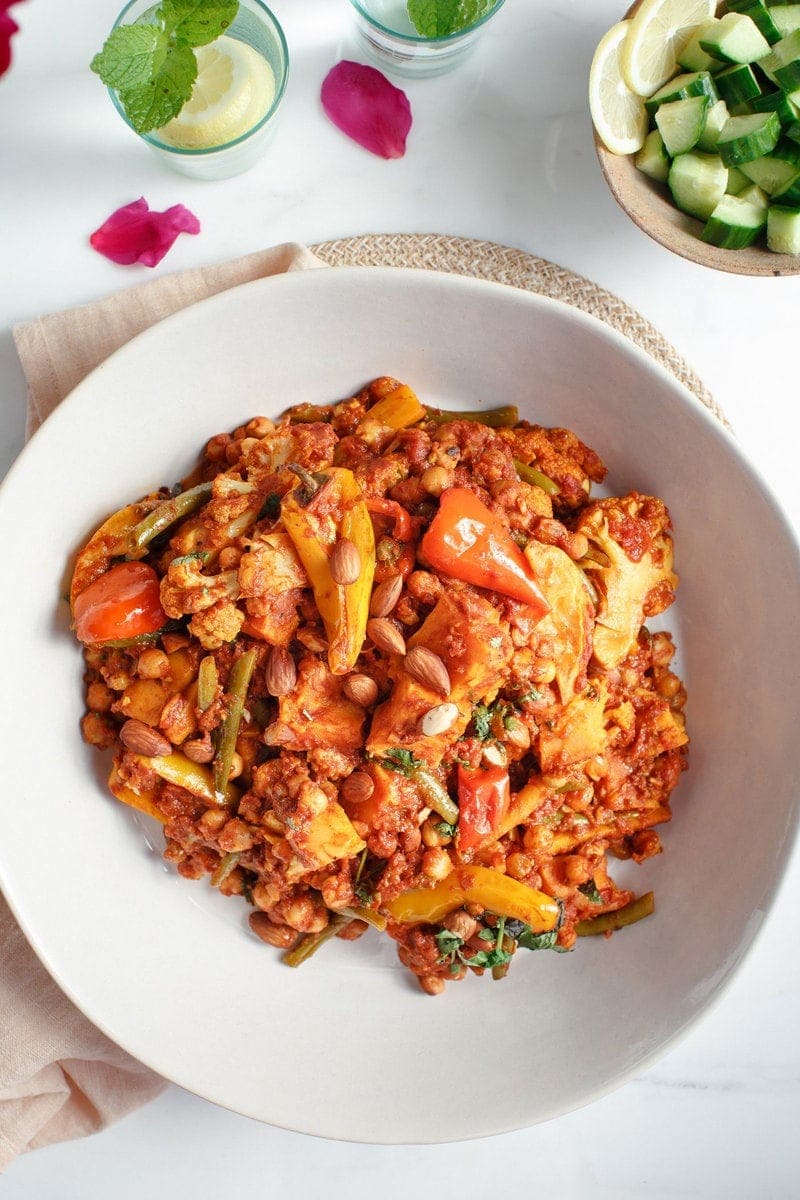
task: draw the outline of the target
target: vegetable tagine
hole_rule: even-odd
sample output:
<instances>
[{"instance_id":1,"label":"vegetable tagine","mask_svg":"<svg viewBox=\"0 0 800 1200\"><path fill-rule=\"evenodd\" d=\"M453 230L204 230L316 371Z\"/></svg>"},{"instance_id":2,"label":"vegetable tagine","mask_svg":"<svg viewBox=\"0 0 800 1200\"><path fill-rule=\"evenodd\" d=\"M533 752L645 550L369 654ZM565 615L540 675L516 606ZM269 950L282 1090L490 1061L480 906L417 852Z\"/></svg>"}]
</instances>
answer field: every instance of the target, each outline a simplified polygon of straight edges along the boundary
<instances>
[{"instance_id":1,"label":"vegetable tagine","mask_svg":"<svg viewBox=\"0 0 800 1200\"><path fill-rule=\"evenodd\" d=\"M424 406L408 385L380 377L356 396L328 406L299 404L275 423L261 416L208 442L199 465L179 488L150 494L108 517L77 557L70 597L77 636L84 644L87 711L81 726L86 742L115 752L108 785L115 798L163 823L167 858L188 879L209 875L212 886L249 904L251 930L296 967L332 937L353 941L372 926L396 940L401 960L430 995L470 972L502 978L518 949L569 951L579 936L612 932L653 912L653 897L619 888L608 874L607 855L643 862L662 850L656 826L670 819L669 798L686 764L685 689L670 667L673 639L644 625L674 601L670 516L662 500L639 494L593 499L589 490L606 475L600 458L569 430L520 422L515 407L456 414Z\"/></svg>"}]
</instances>

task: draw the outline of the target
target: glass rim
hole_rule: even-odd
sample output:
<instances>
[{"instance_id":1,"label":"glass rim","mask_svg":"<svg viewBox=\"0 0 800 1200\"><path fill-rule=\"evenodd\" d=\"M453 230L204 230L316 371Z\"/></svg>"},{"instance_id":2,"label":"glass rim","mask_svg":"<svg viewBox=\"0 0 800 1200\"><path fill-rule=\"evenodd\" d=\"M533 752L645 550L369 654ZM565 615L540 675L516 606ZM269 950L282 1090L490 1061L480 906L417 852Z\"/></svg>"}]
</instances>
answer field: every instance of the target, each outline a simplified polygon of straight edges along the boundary
<instances>
[{"instance_id":1,"label":"glass rim","mask_svg":"<svg viewBox=\"0 0 800 1200\"><path fill-rule=\"evenodd\" d=\"M261 10L271 25L280 46L283 65L280 80L276 80L276 92L272 103L266 113L258 123L236 138L213 147L199 148L176 147L153 136L153 131L139 133L131 124L120 101L116 90L109 87L108 92L117 111L127 126L140 138L156 149L187 158L213 155L241 144L246 141L265 126L275 114L284 94L288 80L290 60L287 41L282 27L272 11L262 0L248 0L248 2ZM142 0L129 0L116 18L112 29L116 29L123 21L130 10L142 2ZM157 0L151 6L157 7Z\"/></svg>"},{"instance_id":2,"label":"glass rim","mask_svg":"<svg viewBox=\"0 0 800 1200\"><path fill-rule=\"evenodd\" d=\"M506 0L498 0L489 12L471 24L449 34L432 38L417 34L404 33L384 24L368 11L360 0L349 0L353 8L375 29L394 38L412 45L429 46L445 46L454 42L479 28L494 16L504 4Z\"/></svg>"}]
</instances>

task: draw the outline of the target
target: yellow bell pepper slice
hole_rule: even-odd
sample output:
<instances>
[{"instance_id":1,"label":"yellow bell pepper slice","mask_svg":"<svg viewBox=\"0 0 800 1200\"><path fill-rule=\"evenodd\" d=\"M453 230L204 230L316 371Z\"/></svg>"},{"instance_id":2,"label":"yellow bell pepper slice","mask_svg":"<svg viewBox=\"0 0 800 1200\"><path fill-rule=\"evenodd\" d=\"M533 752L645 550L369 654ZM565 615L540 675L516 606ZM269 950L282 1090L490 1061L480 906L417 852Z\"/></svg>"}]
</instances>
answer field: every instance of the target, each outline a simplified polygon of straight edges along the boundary
<instances>
[{"instance_id":1,"label":"yellow bell pepper slice","mask_svg":"<svg viewBox=\"0 0 800 1200\"><path fill-rule=\"evenodd\" d=\"M374 534L371 519L359 484L352 472L343 468L330 468L324 472L326 480L306 504L302 503L302 488L298 488L284 496L281 508L282 521L309 579L329 642L328 661L331 672L338 675L345 674L353 668L363 645L369 613L369 605L376 563ZM331 575L329 560L333 547L339 538L349 539L359 551L360 573L354 584L338 585Z\"/></svg>"},{"instance_id":2,"label":"yellow bell pepper slice","mask_svg":"<svg viewBox=\"0 0 800 1200\"><path fill-rule=\"evenodd\" d=\"M153 770L163 780L188 791L210 805L230 807L239 799L240 791L233 784L228 783L224 791L222 800L218 799L214 786L212 771L204 765L192 762L183 754L176 752L169 755L148 757L141 755L133 756L137 761Z\"/></svg>"},{"instance_id":3,"label":"yellow bell pepper slice","mask_svg":"<svg viewBox=\"0 0 800 1200\"><path fill-rule=\"evenodd\" d=\"M124 783L119 774L116 766L112 766L108 781L108 787L116 799L125 804L154 818L163 824L167 821L155 802L155 793L151 792L138 793Z\"/></svg>"},{"instance_id":4,"label":"yellow bell pepper slice","mask_svg":"<svg viewBox=\"0 0 800 1200\"><path fill-rule=\"evenodd\" d=\"M524 921L535 933L551 931L559 921L559 906L553 898L510 877L486 867L476 866L457 866L446 878L431 889L419 889L403 893L383 906L395 921L406 924L426 923L435 924L451 912L467 903L479 904L492 913Z\"/></svg>"},{"instance_id":5,"label":"yellow bell pepper slice","mask_svg":"<svg viewBox=\"0 0 800 1200\"><path fill-rule=\"evenodd\" d=\"M425 418L426 410L414 392L408 385L400 383L387 395L370 408L357 429L358 434L363 428L373 423L397 430L401 430L417 423Z\"/></svg>"}]
</instances>

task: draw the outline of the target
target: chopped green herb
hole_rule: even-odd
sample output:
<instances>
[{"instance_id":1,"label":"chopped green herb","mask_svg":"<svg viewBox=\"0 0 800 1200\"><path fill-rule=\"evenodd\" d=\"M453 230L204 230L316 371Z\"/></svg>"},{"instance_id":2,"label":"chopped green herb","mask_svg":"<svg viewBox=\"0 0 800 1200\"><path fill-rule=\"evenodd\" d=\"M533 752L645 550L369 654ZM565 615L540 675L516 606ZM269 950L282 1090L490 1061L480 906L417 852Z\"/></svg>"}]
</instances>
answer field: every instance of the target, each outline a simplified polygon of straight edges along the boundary
<instances>
[{"instance_id":1,"label":"chopped green herb","mask_svg":"<svg viewBox=\"0 0 800 1200\"><path fill-rule=\"evenodd\" d=\"M542 692L532 685L524 694L519 697L519 703L533 703L541 701L543 697Z\"/></svg>"},{"instance_id":2,"label":"chopped green herb","mask_svg":"<svg viewBox=\"0 0 800 1200\"><path fill-rule=\"evenodd\" d=\"M409 778L423 765L417 760L411 751L400 748L394 748L389 750L383 758L379 760L384 767L402 774Z\"/></svg>"},{"instance_id":3,"label":"chopped green herb","mask_svg":"<svg viewBox=\"0 0 800 1200\"><path fill-rule=\"evenodd\" d=\"M191 561L196 561L205 562L210 556L210 551L194 551L178 557L171 560L170 566L182 565Z\"/></svg>"},{"instance_id":4,"label":"chopped green herb","mask_svg":"<svg viewBox=\"0 0 800 1200\"><path fill-rule=\"evenodd\" d=\"M455 837L457 829L457 824L448 822L443 820L436 824L435 828L438 833L444 837Z\"/></svg>"},{"instance_id":5,"label":"chopped green herb","mask_svg":"<svg viewBox=\"0 0 800 1200\"><path fill-rule=\"evenodd\" d=\"M458 935L449 930L442 928L435 936L440 953L438 962L443 963L448 962L455 965L456 959L459 955L460 949L463 944L463 939Z\"/></svg>"},{"instance_id":6,"label":"chopped green herb","mask_svg":"<svg viewBox=\"0 0 800 1200\"><path fill-rule=\"evenodd\" d=\"M596 886L594 879L592 879L578 887L578 891L588 898L592 904L602 904L603 900Z\"/></svg>"}]
</instances>

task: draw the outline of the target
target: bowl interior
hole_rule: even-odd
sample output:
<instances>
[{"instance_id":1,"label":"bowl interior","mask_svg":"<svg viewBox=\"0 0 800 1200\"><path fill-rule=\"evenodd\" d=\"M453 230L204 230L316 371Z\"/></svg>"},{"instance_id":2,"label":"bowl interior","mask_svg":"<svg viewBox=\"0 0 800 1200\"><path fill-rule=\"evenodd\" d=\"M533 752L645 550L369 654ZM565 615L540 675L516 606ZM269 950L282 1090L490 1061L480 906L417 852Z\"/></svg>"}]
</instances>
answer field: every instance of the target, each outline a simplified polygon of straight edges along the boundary
<instances>
[{"instance_id":1,"label":"bowl interior","mask_svg":"<svg viewBox=\"0 0 800 1200\"><path fill-rule=\"evenodd\" d=\"M792 256L776 254L764 246L756 245L737 250L728 250L700 241L703 222L683 213L673 204L667 187L652 180L636 168L633 155L623 156L610 153L595 132L594 143L601 170L615 200L640 229L661 245L684 258L700 265L736 274L755 276L790 276L800 273L800 261ZM629 20L639 9L642 0L637 0L624 15Z\"/></svg>"},{"instance_id":2,"label":"bowl interior","mask_svg":"<svg viewBox=\"0 0 800 1200\"><path fill-rule=\"evenodd\" d=\"M76 390L31 441L0 492L0 521L9 560L26 586L3 594L0 647L10 685L0 691L0 724L8 753L1 802L0 884L46 966L89 1017L135 1056L194 1092L263 1121L326 1136L381 1142L431 1142L484 1135L533 1124L588 1102L651 1060L704 1011L740 962L764 916L784 864L796 819L794 771L800 645L788 634L800 621L800 575L796 546L780 513L729 437L705 409L647 357L603 325L558 303L492 284L413 271L327 269L265 280L225 293L165 321L121 350ZM610 940L590 939L570 955L522 955L503 986L473 978L434 1002L411 986L390 947L371 934L354 945L333 944L299 971L288 970L246 931L244 906L174 876L160 860L160 834L107 797L96 757L80 742L81 662L60 597L66 557L109 510L185 473L205 439L258 413L275 414L291 403L344 397L375 376L388 373L408 381L427 401L450 408L515 402L532 421L572 428L606 459L614 492L634 488L666 498L674 516L681 589L665 623L676 632L689 693L691 766L674 796L674 821L664 831L665 854L633 871L634 887L656 891L656 916ZM52 502L32 533L30 513L40 513L43 481Z\"/></svg>"}]
</instances>

